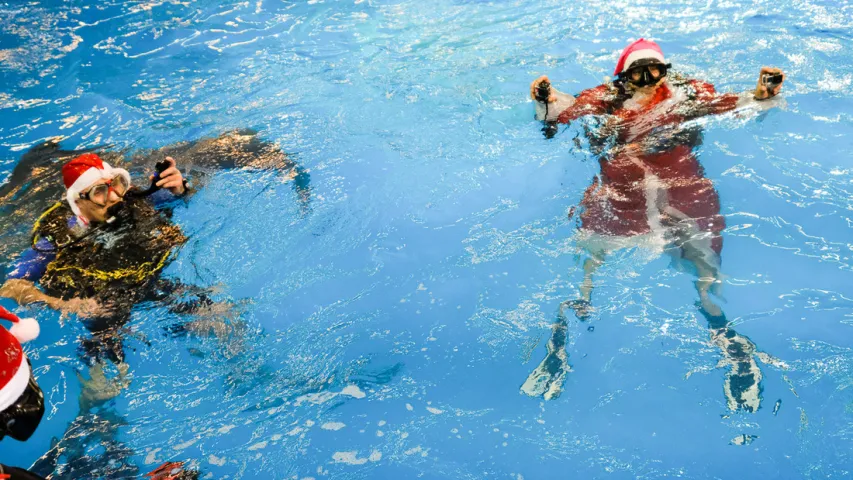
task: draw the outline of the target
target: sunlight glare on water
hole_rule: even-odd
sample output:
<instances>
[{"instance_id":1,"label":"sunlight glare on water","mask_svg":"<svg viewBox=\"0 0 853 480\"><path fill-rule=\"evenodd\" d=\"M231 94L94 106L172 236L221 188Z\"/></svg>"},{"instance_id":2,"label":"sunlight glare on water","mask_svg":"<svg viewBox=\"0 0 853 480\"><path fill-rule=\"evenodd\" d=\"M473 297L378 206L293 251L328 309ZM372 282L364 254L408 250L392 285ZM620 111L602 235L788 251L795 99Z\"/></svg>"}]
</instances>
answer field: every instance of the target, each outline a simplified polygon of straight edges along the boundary
<instances>
[{"instance_id":1,"label":"sunlight glare on water","mask_svg":"<svg viewBox=\"0 0 853 480\"><path fill-rule=\"evenodd\" d=\"M191 238L164 275L214 289L218 298L236 301L246 331L224 339L164 334L177 316L156 303L137 307L126 340L132 383L124 393L88 415L80 415L77 340L86 328L41 306L16 310L39 318L43 335L26 348L46 397L47 415L35 436L23 445L7 438L0 447L0 462L29 467L49 449L62 452L55 478L134 478L167 461L190 461L209 478L731 478L847 478L853 466L853 291L850 287L853 211L853 62L853 5L815 0L671 2L288 1L15 1L0 6L0 176L6 177L29 146L60 135L67 150L109 144L132 151L253 127L311 172L311 205L305 209L280 173L248 168L219 171L173 218ZM576 222L567 217L600 167L579 126L570 126L549 142L543 139L528 96L528 83L545 73L559 90L574 93L609 79L619 52L629 41L643 36L659 42L675 70L733 92L752 90L762 64L780 67L787 73L782 107L757 114L727 115L707 120L697 155L719 193L728 228L723 233L724 310L739 332L779 362L762 363L762 404L758 412L729 411L724 393L725 365L696 306L695 276L672 267L669 258L627 249L613 254L599 273L593 298L598 312L589 323L567 322L567 348L571 369L560 397L548 401L523 395L518 389L542 358L561 301L577 298L582 273L575 241Z\"/></svg>"}]
</instances>

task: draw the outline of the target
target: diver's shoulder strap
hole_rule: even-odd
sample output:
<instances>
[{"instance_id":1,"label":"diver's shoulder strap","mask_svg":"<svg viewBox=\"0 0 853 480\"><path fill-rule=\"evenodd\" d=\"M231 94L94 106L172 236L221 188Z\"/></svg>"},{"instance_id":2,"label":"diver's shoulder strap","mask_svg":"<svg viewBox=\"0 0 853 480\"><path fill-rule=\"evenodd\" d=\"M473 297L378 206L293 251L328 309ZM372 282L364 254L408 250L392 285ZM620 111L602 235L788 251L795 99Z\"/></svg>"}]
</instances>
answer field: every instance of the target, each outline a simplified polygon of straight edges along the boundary
<instances>
[{"instance_id":1,"label":"diver's shoulder strap","mask_svg":"<svg viewBox=\"0 0 853 480\"><path fill-rule=\"evenodd\" d=\"M74 215L63 201L58 201L42 213L34 223L32 230L32 247L39 251L38 243L44 239L51 243L55 247L59 247L62 243L72 242L77 236L69 227L70 215Z\"/></svg>"}]
</instances>

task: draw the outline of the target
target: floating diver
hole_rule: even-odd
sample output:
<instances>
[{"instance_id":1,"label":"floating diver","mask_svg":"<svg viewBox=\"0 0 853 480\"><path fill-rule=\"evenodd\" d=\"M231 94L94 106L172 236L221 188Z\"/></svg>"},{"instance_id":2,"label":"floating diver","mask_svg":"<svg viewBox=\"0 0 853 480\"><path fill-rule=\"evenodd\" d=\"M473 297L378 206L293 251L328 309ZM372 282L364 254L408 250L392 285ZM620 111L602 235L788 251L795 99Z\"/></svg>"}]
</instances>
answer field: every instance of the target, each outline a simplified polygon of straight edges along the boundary
<instances>
[{"instance_id":1,"label":"floating diver","mask_svg":"<svg viewBox=\"0 0 853 480\"><path fill-rule=\"evenodd\" d=\"M656 42L639 39L624 49L617 62L614 81L583 91L576 97L554 90L546 76L533 80L529 93L536 103L537 117L546 122L545 137L554 136L556 123L568 123L592 115L599 123L597 129L586 129L592 144L600 155L600 172L584 193L579 216L578 247L587 253L583 266L584 277L580 289L580 298L562 303L548 343L546 357L520 388L525 394L551 399L559 395L569 366L565 348L568 331L565 310L570 308L579 320L586 321L595 311L591 301L594 274L609 254L621 249L635 247L671 254L678 263L695 272L699 311L708 321L712 343L720 348L725 363L732 367L726 377L725 390L729 408L754 411L760 406L761 372L754 358L773 361L770 357L760 353L748 338L735 332L711 294L716 294L722 282L720 264L725 218L721 215L719 196L711 180L706 177L694 151L701 143L702 132L697 118L751 106L777 96L786 77L778 68L762 67L755 91L742 94L719 94L710 83L669 74L670 66Z\"/></svg>"}]
</instances>

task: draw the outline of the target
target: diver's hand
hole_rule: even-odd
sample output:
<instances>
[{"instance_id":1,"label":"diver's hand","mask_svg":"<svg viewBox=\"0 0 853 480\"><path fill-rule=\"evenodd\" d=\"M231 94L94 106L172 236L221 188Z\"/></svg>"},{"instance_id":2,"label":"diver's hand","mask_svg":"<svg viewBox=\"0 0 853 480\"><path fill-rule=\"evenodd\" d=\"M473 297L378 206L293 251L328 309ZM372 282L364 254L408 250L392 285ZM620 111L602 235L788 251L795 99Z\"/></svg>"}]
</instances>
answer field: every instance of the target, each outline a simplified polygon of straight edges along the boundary
<instances>
[{"instance_id":1,"label":"diver's hand","mask_svg":"<svg viewBox=\"0 0 853 480\"><path fill-rule=\"evenodd\" d=\"M530 86L530 98L537 102L536 94L536 90L538 86L542 81L548 81L546 82L551 83L546 75L543 75L533 81ZM553 103L557 101L557 97L553 93L553 89L551 89L551 92L548 98L548 103Z\"/></svg>"},{"instance_id":2,"label":"diver's hand","mask_svg":"<svg viewBox=\"0 0 853 480\"><path fill-rule=\"evenodd\" d=\"M91 298L84 299L80 298L71 298L73 299L62 301L56 305L50 305L66 314L75 314L80 317L89 318L106 315L108 311L105 307L101 305L95 300Z\"/></svg>"},{"instance_id":3,"label":"diver's hand","mask_svg":"<svg viewBox=\"0 0 853 480\"><path fill-rule=\"evenodd\" d=\"M160 187L167 189L175 195L181 195L185 192L184 179L181 173L176 167L176 162L174 158L170 157L166 157L165 160L169 162L170 166L160 174L160 180L155 184ZM152 180L155 177L151 176Z\"/></svg>"},{"instance_id":4,"label":"diver's hand","mask_svg":"<svg viewBox=\"0 0 853 480\"><path fill-rule=\"evenodd\" d=\"M754 94L755 99L760 100L768 99L778 94L781 90L783 84L786 77L782 70L774 67L762 67L759 76L758 82ZM766 75L775 75L778 74L782 74L782 82L770 91L763 83L762 78Z\"/></svg>"}]
</instances>

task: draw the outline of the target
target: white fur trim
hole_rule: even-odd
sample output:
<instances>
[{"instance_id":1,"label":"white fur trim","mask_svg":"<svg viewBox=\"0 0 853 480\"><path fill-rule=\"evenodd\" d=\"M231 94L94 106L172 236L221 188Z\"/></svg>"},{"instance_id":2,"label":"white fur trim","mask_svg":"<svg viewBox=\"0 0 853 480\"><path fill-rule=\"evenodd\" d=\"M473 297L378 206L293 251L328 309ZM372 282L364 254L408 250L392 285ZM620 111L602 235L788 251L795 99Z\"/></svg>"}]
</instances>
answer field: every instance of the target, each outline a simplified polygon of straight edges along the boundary
<instances>
[{"instance_id":1,"label":"white fur trim","mask_svg":"<svg viewBox=\"0 0 853 480\"><path fill-rule=\"evenodd\" d=\"M14 323L9 330L12 335L22 344L37 338L40 332L40 327L38 322L32 318L21 318L18 322Z\"/></svg>"},{"instance_id":2,"label":"white fur trim","mask_svg":"<svg viewBox=\"0 0 853 480\"><path fill-rule=\"evenodd\" d=\"M25 355L21 354L21 363L17 371L9 381L0 390L0 411L4 410L15 403L22 394L26 390L30 375L30 370Z\"/></svg>"},{"instance_id":3,"label":"white fur trim","mask_svg":"<svg viewBox=\"0 0 853 480\"><path fill-rule=\"evenodd\" d=\"M661 63L665 63L664 58L662 54L652 49L644 49L635 51L628 55L623 66L623 71L628 70L635 61L643 59L655 59L661 62Z\"/></svg>"},{"instance_id":4,"label":"white fur trim","mask_svg":"<svg viewBox=\"0 0 853 480\"><path fill-rule=\"evenodd\" d=\"M75 215L83 219L79 208L76 203L79 198L79 194L101 179L110 179L118 175L123 176L130 187L131 179L128 171L121 168L113 168L105 162L101 162L104 168L102 170L92 167L82 174L68 189L66 195L66 200Z\"/></svg>"}]
</instances>

